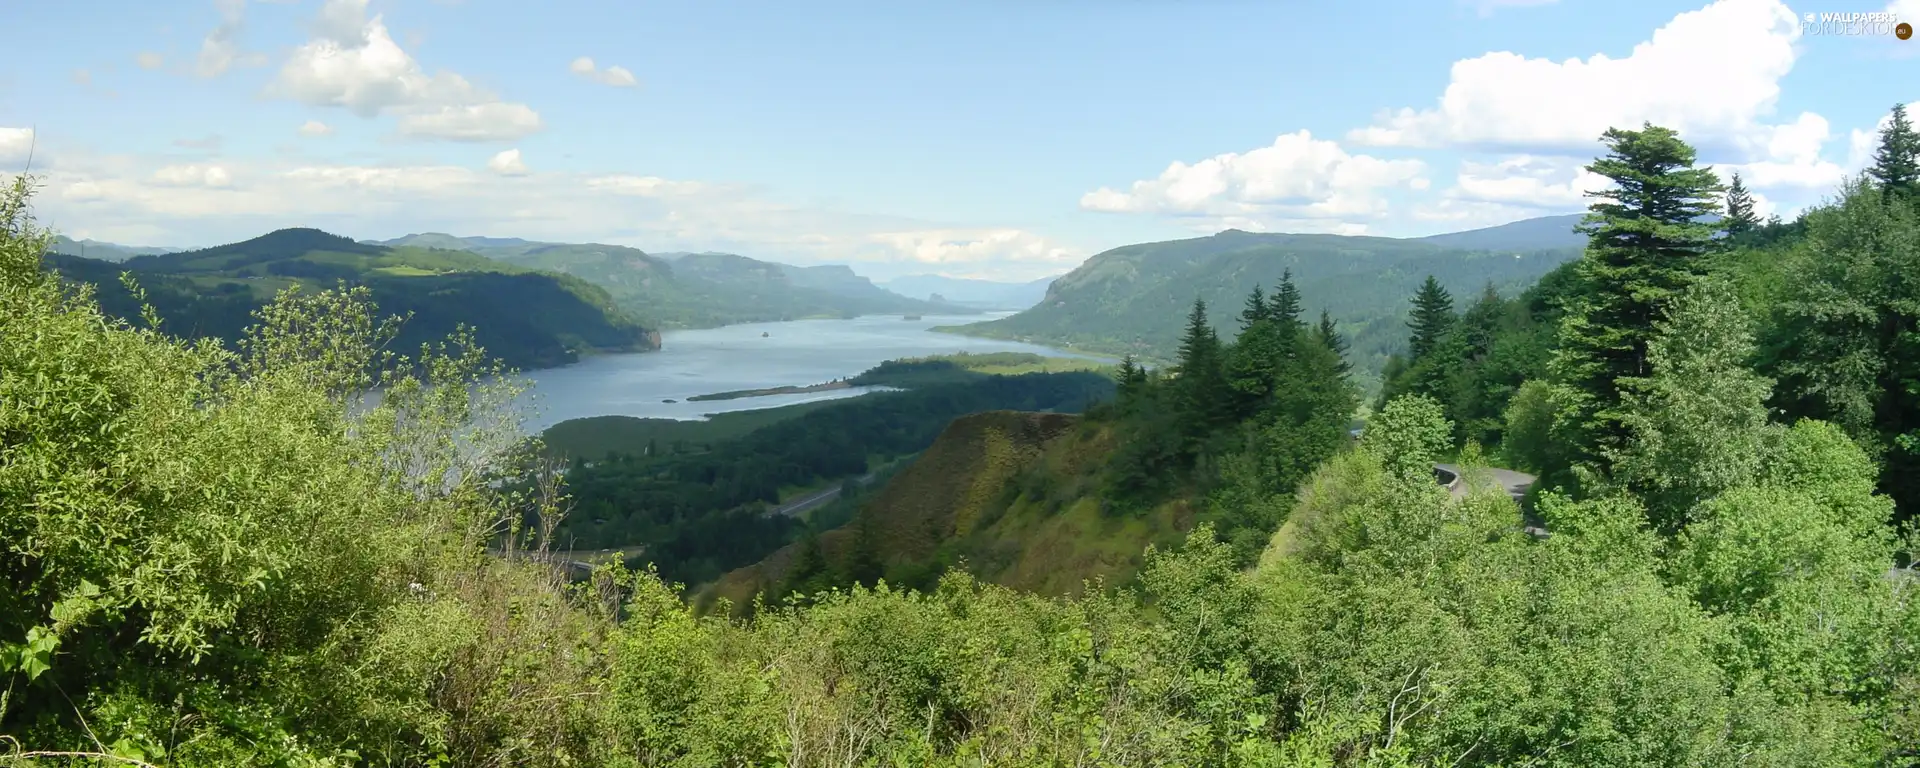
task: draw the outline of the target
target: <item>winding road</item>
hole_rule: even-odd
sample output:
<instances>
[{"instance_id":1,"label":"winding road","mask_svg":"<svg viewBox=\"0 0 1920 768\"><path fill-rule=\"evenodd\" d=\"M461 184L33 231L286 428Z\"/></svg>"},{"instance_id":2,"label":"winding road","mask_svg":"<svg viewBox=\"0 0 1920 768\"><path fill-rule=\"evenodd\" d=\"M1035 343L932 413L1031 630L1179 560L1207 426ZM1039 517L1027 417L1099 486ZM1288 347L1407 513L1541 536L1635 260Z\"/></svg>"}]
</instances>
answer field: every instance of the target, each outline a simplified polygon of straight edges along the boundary
<instances>
[{"instance_id":1,"label":"winding road","mask_svg":"<svg viewBox=\"0 0 1920 768\"><path fill-rule=\"evenodd\" d=\"M841 494L844 486L841 482L829 487L803 496L768 510L767 516L784 516L793 517L831 502ZM856 479L862 485L868 485L876 479L878 473L870 473Z\"/></svg>"}]
</instances>

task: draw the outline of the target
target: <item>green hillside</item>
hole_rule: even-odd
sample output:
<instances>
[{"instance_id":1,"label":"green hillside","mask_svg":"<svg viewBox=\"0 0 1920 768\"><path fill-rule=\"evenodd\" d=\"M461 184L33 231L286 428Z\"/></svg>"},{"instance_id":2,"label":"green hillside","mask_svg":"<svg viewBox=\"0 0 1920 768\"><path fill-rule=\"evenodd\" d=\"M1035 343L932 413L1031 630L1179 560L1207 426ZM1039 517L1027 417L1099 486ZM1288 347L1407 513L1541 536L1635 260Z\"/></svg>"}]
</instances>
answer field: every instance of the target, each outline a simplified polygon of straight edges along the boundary
<instances>
[{"instance_id":1,"label":"green hillside","mask_svg":"<svg viewBox=\"0 0 1920 768\"><path fill-rule=\"evenodd\" d=\"M1351 342L1350 357L1360 371L1376 371L1404 339L1406 299L1429 273L1457 295L1476 295L1489 281L1504 292L1516 291L1580 253L1571 247L1534 250L1460 250L1414 240L1326 235L1260 234L1230 230L1209 237L1125 246L1098 254L1055 282L1040 305L1006 318L944 329L964 334L1059 344L1114 354L1130 353L1161 362L1172 356L1183 318L1196 296L1209 304L1211 321L1221 333L1230 333L1242 300L1256 286L1273 287L1287 271L1305 296L1309 318L1327 310Z\"/></svg>"},{"instance_id":2,"label":"green hillside","mask_svg":"<svg viewBox=\"0 0 1920 768\"><path fill-rule=\"evenodd\" d=\"M215 337L232 342L253 322L252 312L284 289L298 285L309 289L332 286L341 281L366 286L383 315L409 315L396 340L399 350L411 351L423 343L444 338L463 324L474 328L477 342L510 366L526 369L564 365L586 353L657 348L657 339L649 330L617 309L607 292L577 277L547 273L458 250L370 245L312 229L286 229L237 243L194 251L133 257L120 264L57 254L49 257L53 267L69 279L96 285L103 309L116 316L138 320L139 304L118 281L121 272L130 271L159 313L163 330L186 337Z\"/></svg>"},{"instance_id":3,"label":"green hillside","mask_svg":"<svg viewBox=\"0 0 1920 768\"><path fill-rule=\"evenodd\" d=\"M675 254L669 259L619 245L546 243L507 238L459 237L438 233L424 233L382 242L382 246L459 248L523 267L573 275L606 290L621 308L657 328L690 328L809 318L847 318L868 314L974 314L976 309L912 299L881 289L843 265L799 267L721 253Z\"/></svg>"}]
</instances>

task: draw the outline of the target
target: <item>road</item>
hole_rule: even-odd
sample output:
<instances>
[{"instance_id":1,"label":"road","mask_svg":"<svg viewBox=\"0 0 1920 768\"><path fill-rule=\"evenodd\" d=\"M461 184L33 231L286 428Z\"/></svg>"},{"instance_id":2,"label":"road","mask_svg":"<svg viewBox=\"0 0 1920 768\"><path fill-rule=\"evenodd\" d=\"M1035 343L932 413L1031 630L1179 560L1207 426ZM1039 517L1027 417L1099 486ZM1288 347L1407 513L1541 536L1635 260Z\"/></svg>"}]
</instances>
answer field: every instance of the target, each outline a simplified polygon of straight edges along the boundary
<instances>
[{"instance_id":1,"label":"road","mask_svg":"<svg viewBox=\"0 0 1920 768\"><path fill-rule=\"evenodd\" d=\"M771 509L767 512L767 516L784 516L793 517L831 502L842 493L843 484L836 484L828 488L808 494L787 503ZM870 473L856 479L861 485L872 484L878 473Z\"/></svg>"},{"instance_id":2,"label":"road","mask_svg":"<svg viewBox=\"0 0 1920 768\"><path fill-rule=\"evenodd\" d=\"M1524 496L1536 479L1535 476L1507 469L1487 468L1483 470L1512 497L1517 500ZM1455 497L1463 497L1467 490L1464 483L1459 482L1460 468L1457 464L1434 464L1440 479L1448 487Z\"/></svg>"}]
</instances>

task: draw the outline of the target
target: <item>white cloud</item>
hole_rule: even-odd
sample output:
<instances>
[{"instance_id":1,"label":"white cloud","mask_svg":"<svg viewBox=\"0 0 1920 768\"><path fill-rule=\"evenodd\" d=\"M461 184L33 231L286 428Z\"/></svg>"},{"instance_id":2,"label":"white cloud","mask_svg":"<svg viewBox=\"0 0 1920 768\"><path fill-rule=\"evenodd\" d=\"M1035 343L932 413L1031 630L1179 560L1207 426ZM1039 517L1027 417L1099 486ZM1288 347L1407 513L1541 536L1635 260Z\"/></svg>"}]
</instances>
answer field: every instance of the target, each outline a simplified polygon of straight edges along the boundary
<instances>
[{"instance_id":1,"label":"white cloud","mask_svg":"<svg viewBox=\"0 0 1920 768\"><path fill-rule=\"evenodd\" d=\"M1562 212L1584 208L1590 202L1585 194L1605 188L1610 183L1606 178L1588 171L1579 163L1534 156L1521 155L1493 163L1461 162L1454 186L1442 194L1445 199L1498 204L1537 209L1547 212Z\"/></svg>"},{"instance_id":2,"label":"white cloud","mask_svg":"<svg viewBox=\"0 0 1920 768\"><path fill-rule=\"evenodd\" d=\"M1271 229L1281 223L1333 219L1350 224L1385 213L1387 204L1381 193L1392 188L1425 189L1424 163L1417 160L1387 160L1365 155L1350 155L1334 141L1313 138L1307 130L1278 136L1273 144L1243 153L1224 153L1190 165L1176 160L1155 179L1135 181L1126 192L1103 187L1083 195L1079 204L1085 210L1203 217L1213 224L1243 228ZM1327 225L1312 227L1313 231L1325 230Z\"/></svg>"},{"instance_id":3,"label":"white cloud","mask_svg":"<svg viewBox=\"0 0 1920 768\"><path fill-rule=\"evenodd\" d=\"M298 130L302 136L313 137L323 137L332 135L335 131L332 127L318 120L307 120Z\"/></svg>"},{"instance_id":4,"label":"white cloud","mask_svg":"<svg viewBox=\"0 0 1920 768\"><path fill-rule=\"evenodd\" d=\"M231 242L287 226L312 226L356 237L388 237L415 231L505 231L532 239L623 244L650 250L716 250L793 263L847 263L866 275L926 271L927 263L1010 280L1059 273L1079 261L1087 251L1025 231L1001 227L970 227L790 205L746 186L644 176L553 172L528 169L514 179L501 176L499 155L487 168L434 165L344 165L303 162L294 157L223 160L219 165L176 165L155 157L62 154L62 166L46 174L46 188L38 203L50 225L108 240L181 243Z\"/></svg>"},{"instance_id":5,"label":"white cloud","mask_svg":"<svg viewBox=\"0 0 1920 768\"><path fill-rule=\"evenodd\" d=\"M136 57L136 62L141 69L150 70L157 70L164 66L165 62L165 58L163 54L152 52L141 52Z\"/></svg>"},{"instance_id":6,"label":"white cloud","mask_svg":"<svg viewBox=\"0 0 1920 768\"><path fill-rule=\"evenodd\" d=\"M416 60L394 41L381 16L366 17L366 0L328 0L313 24L315 37L297 48L287 60L269 93L311 105L341 107L367 119L389 112L401 115L399 130L403 135L464 141L513 140L541 129L539 114L525 104L506 103L454 72L440 71L428 76Z\"/></svg>"},{"instance_id":7,"label":"white cloud","mask_svg":"<svg viewBox=\"0 0 1920 768\"><path fill-rule=\"evenodd\" d=\"M406 115L400 119L399 130L402 135L467 142L508 141L519 139L539 131L543 126L540 116L526 105L495 102L475 105L442 107L432 111Z\"/></svg>"},{"instance_id":8,"label":"white cloud","mask_svg":"<svg viewBox=\"0 0 1920 768\"><path fill-rule=\"evenodd\" d=\"M1891 123L1892 113L1890 107L1887 112L1881 115L1871 129L1855 129L1850 131L1848 144L1849 152L1845 167L1847 173L1858 173L1872 164L1873 156L1879 145L1880 135ZM1904 105L1910 121L1920 121L1920 100ZM1920 4L1920 0L1914 0L1914 4Z\"/></svg>"},{"instance_id":9,"label":"white cloud","mask_svg":"<svg viewBox=\"0 0 1920 768\"><path fill-rule=\"evenodd\" d=\"M583 56L574 60L568 69L573 73L598 83L615 87L634 87L638 85L638 81L630 71L621 66L609 66L604 69L598 69L592 58Z\"/></svg>"},{"instance_id":10,"label":"white cloud","mask_svg":"<svg viewBox=\"0 0 1920 768\"><path fill-rule=\"evenodd\" d=\"M528 169L522 159L520 150L515 148L502 151L493 156L487 164L488 168L496 173L506 176L523 176L528 173Z\"/></svg>"},{"instance_id":11,"label":"white cloud","mask_svg":"<svg viewBox=\"0 0 1920 768\"><path fill-rule=\"evenodd\" d=\"M1374 125L1351 132L1348 139L1364 145L1424 147L1451 146L1589 155L1608 127L1636 127L1647 121L1678 130L1692 142L1759 153L1773 140L1776 128L1760 121L1774 110L1782 79L1794 65L1800 28L1793 12L1778 0L1719 0L1703 8L1678 15L1622 59L1601 54L1559 62L1497 51L1453 63L1450 82L1434 108L1419 110L1409 108L1382 115Z\"/></svg>"},{"instance_id":12,"label":"white cloud","mask_svg":"<svg viewBox=\"0 0 1920 768\"><path fill-rule=\"evenodd\" d=\"M197 186L215 188L229 187L232 183L231 175L225 167L217 165L203 165L192 164L164 166L156 170L152 177L154 183L162 186L185 187Z\"/></svg>"},{"instance_id":13,"label":"white cloud","mask_svg":"<svg viewBox=\"0 0 1920 768\"><path fill-rule=\"evenodd\" d=\"M35 131L30 128L16 128L0 127L0 162L12 163L27 160L35 144Z\"/></svg>"},{"instance_id":14,"label":"white cloud","mask_svg":"<svg viewBox=\"0 0 1920 768\"><path fill-rule=\"evenodd\" d=\"M202 77L213 77L222 74L234 65L247 66L258 66L265 63L265 57L258 53L245 52L240 49L238 39L244 25L246 0L213 0L222 20L203 40L195 65L195 72ZM141 54L141 66L146 66L148 54ZM156 54L154 68L158 66L159 59Z\"/></svg>"}]
</instances>

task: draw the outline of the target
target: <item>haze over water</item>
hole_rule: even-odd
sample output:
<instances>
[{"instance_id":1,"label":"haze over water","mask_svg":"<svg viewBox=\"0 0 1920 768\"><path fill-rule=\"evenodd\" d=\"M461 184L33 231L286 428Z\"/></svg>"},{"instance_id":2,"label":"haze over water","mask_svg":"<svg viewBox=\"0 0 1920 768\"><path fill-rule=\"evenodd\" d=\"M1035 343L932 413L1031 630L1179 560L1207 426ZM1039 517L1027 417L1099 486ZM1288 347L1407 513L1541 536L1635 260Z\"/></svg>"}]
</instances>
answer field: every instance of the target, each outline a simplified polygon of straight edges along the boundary
<instances>
[{"instance_id":1,"label":"haze over water","mask_svg":"<svg viewBox=\"0 0 1920 768\"><path fill-rule=\"evenodd\" d=\"M1029 352L1048 356L1102 359L1034 344L968 337L930 331L932 327L980 321L1011 313L928 316L906 321L899 315L879 315L850 319L806 320L736 325L719 328L662 332L662 349L655 352L595 356L568 367L532 371L523 375L534 382L538 405L525 426L531 433L568 419L604 415L683 419L696 419L715 413L763 408L863 395L869 388L688 403L688 397L729 391L815 384L851 377L886 360L963 352Z\"/></svg>"}]
</instances>

